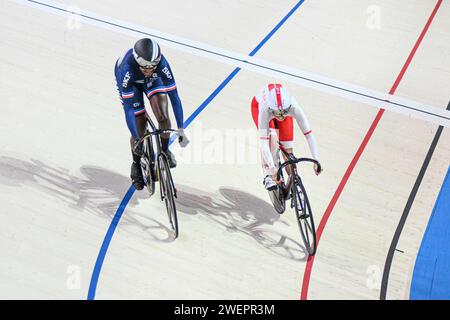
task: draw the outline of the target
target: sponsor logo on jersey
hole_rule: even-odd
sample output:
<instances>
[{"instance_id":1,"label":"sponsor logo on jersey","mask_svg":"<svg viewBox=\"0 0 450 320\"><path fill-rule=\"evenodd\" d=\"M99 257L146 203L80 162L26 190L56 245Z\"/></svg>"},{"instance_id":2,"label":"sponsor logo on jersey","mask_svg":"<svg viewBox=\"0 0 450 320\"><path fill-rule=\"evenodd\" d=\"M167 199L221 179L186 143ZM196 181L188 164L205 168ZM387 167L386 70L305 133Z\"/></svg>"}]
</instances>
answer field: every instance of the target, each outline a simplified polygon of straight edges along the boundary
<instances>
[{"instance_id":1,"label":"sponsor logo on jersey","mask_svg":"<svg viewBox=\"0 0 450 320\"><path fill-rule=\"evenodd\" d=\"M164 67L162 70L162 71L166 76L168 79L172 79L172 77L171 73L168 68L169 67Z\"/></svg>"},{"instance_id":2,"label":"sponsor logo on jersey","mask_svg":"<svg viewBox=\"0 0 450 320\"><path fill-rule=\"evenodd\" d=\"M122 85L125 89L128 85L128 81L130 80L130 76L131 77L129 72L127 72L124 77L122 84Z\"/></svg>"}]
</instances>

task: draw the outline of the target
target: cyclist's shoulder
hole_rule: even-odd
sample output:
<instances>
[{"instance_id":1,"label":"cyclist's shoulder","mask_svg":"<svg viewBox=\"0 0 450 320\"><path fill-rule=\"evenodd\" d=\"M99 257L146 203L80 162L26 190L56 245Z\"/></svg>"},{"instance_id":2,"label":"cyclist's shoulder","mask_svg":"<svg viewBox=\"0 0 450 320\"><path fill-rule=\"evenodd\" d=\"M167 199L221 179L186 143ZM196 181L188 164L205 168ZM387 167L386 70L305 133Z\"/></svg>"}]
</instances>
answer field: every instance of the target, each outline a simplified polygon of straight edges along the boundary
<instances>
[{"instance_id":1,"label":"cyclist's shoulder","mask_svg":"<svg viewBox=\"0 0 450 320\"><path fill-rule=\"evenodd\" d=\"M136 62L132 53L132 49L128 49L117 61L117 67L122 75L125 75L126 73L133 74L137 74L138 68L138 66Z\"/></svg>"},{"instance_id":2,"label":"cyclist's shoulder","mask_svg":"<svg viewBox=\"0 0 450 320\"><path fill-rule=\"evenodd\" d=\"M267 86L264 86L259 89L255 95L255 98L256 100L260 105L266 101L267 101L268 97L268 93Z\"/></svg>"},{"instance_id":3,"label":"cyclist's shoulder","mask_svg":"<svg viewBox=\"0 0 450 320\"><path fill-rule=\"evenodd\" d=\"M155 72L158 76L158 77L162 78L165 83L168 82L173 82L174 80L174 78L172 70L168 62L162 54L160 62L157 67L155 71Z\"/></svg>"},{"instance_id":4,"label":"cyclist's shoulder","mask_svg":"<svg viewBox=\"0 0 450 320\"><path fill-rule=\"evenodd\" d=\"M264 113L268 111L270 103L269 102L268 91L266 87L262 87L255 96L255 98L258 103L259 107L259 111L260 113Z\"/></svg>"},{"instance_id":5,"label":"cyclist's shoulder","mask_svg":"<svg viewBox=\"0 0 450 320\"><path fill-rule=\"evenodd\" d=\"M142 82L143 81L145 77L144 76L139 70L136 63L135 62L133 57L132 56L132 60L126 59L124 59L118 67L119 69L116 75L123 84L124 88L138 82Z\"/></svg>"},{"instance_id":6,"label":"cyclist's shoulder","mask_svg":"<svg viewBox=\"0 0 450 320\"><path fill-rule=\"evenodd\" d=\"M162 55L161 53L160 65L169 65L168 61L163 53Z\"/></svg>"},{"instance_id":7,"label":"cyclist's shoulder","mask_svg":"<svg viewBox=\"0 0 450 320\"><path fill-rule=\"evenodd\" d=\"M294 112L294 110L298 110L302 112L302 113L304 112L302 108L297 101L295 97L291 95L290 100L291 98L291 106L292 106L291 108Z\"/></svg>"}]
</instances>

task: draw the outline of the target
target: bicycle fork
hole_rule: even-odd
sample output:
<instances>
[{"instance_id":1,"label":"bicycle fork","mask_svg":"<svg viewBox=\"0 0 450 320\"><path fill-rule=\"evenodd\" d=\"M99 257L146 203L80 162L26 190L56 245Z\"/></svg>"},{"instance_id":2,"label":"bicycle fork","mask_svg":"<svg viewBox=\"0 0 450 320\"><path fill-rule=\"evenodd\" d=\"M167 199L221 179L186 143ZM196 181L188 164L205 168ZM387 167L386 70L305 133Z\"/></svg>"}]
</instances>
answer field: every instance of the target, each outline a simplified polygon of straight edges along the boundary
<instances>
[{"instance_id":1,"label":"bicycle fork","mask_svg":"<svg viewBox=\"0 0 450 320\"><path fill-rule=\"evenodd\" d=\"M306 210L305 205L303 192L302 191L298 185L299 180L298 176L293 179L293 186L292 188L294 189L293 194L291 200L291 208L295 208L295 202L294 196L297 200L297 208L300 213L301 211L300 218L306 218L309 216L305 214Z\"/></svg>"},{"instance_id":2,"label":"bicycle fork","mask_svg":"<svg viewBox=\"0 0 450 320\"><path fill-rule=\"evenodd\" d=\"M161 162L160 157L162 157L164 156L160 153L158 156L157 161L157 171L158 179L160 183L160 188L161 202L162 200L163 202L166 197L166 188L164 185L165 181L165 177L161 177Z\"/></svg>"},{"instance_id":3,"label":"bicycle fork","mask_svg":"<svg viewBox=\"0 0 450 320\"><path fill-rule=\"evenodd\" d=\"M164 163L167 163L168 161L167 157L163 154L161 152L158 156L157 163L157 173L160 184L161 201L165 201L164 200L167 196L167 188L169 188L173 187L173 195L176 199L177 197L177 190L174 186L173 180L171 175L170 172L165 172L165 176L162 180L161 173L161 162L160 158L163 158ZM166 168L163 169L166 170ZM168 165L167 168L169 167ZM165 186L163 185L166 184Z\"/></svg>"}]
</instances>

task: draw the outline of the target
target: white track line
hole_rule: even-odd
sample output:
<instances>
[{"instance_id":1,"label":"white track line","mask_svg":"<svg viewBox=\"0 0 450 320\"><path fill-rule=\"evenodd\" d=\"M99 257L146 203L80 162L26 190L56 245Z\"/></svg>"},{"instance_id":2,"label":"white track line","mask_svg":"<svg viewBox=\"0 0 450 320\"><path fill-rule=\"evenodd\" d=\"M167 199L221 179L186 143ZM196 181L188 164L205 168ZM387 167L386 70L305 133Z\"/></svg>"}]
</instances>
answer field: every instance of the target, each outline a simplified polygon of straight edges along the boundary
<instances>
[{"instance_id":1,"label":"white track line","mask_svg":"<svg viewBox=\"0 0 450 320\"><path fill-rule=\"evenodd\" d=\"M185 52L258 73L288 81L316 90L366 104L378 108L382 108L415 118L445 126L450 128L450 111L388 94L301 70L277 64L250 56L237 53L223 49L161 32L157 30L147 28L90 12L76 12L69 10L74 6L66 6L56 2L44 0L9 0L63 16L77 15L82 22L134 37L150 36L157 39L160 44Z\"/></svg>"}]
</instances>

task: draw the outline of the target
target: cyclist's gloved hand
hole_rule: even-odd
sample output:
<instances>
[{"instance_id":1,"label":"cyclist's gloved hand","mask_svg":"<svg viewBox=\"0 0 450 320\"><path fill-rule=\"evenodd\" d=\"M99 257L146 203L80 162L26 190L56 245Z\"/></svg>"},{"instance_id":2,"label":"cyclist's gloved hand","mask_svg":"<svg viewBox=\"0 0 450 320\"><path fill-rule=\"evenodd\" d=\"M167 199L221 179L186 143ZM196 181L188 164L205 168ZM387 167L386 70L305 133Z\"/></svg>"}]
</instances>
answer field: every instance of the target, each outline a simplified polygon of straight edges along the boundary
<instances>
[{"instance_id":1,"label":"cyclist's gloved hand","mask_svg":"<svg viewBox=\"0 0 450 320\"><path fill-rule=\"evenodd\" d=\"M138 140L140 139L135 139L133 149L133 153L140 157L142 157L144 152L143 151L143 143Z\"/></svg>"},{"instance_id":2,"label":"cyclist's gloved hand","mask_svg":"<svg viewBox=\"0 0 450 320\"><path fill-rule=\"evenodd\" d=\"M184 148L185 147L189 144L190 141L189 140L184 132L184 130L185 129L181 128L177 130L178 139L180 146Z\"/></svg>"},{"instance_id":3,"label":"cyclist's gloved hand","mask_svg":"<svg viewBox=\"0 0 450 320\"><path fill-rule=\"evenodd\" d=\"M323 168L320 163L318 164L314 164L314 170L316 175L318 176L323 170Z\"/></svg>"}]
</instances>

